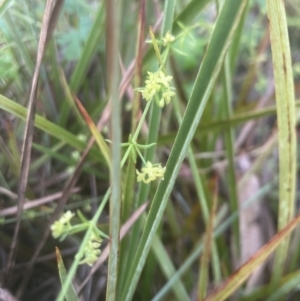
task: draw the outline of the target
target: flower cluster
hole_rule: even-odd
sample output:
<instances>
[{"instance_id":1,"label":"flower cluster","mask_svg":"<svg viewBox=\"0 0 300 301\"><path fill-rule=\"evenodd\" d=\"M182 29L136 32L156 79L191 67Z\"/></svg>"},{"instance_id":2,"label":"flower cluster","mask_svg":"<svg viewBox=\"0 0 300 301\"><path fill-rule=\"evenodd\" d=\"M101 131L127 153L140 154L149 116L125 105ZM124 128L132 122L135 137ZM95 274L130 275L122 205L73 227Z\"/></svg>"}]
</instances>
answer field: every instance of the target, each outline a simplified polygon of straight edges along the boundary
<instances>
[{"instance_id":1,"label":"flower cluster","mask_svg":"<svg viewBox=\"0 0 300 301\"><path fill-rule=\"evenodd\" d=\"M93 233L90 239L85 247L84 252L84 260L83 258L80 262L80 264L84 264L85 263L91 266L98 260L99 256L101 253L100 247L102 242L102 239L98 237Z\"/></svg>"},{"instance_id":2,"label":"flower cluster","mask_svg":"<svg viewBox=\"0 0 300 301\"><path fill-rule=\"evenodd\" d=\"M165 36L166 37L162 38L163 44L165 47L170 44L175 40L175 37L172 35L171 35L169 31L168 31Z\"/></svg>"},{"instance_id":3,"label":"flower cluster","mask_svg":"<svg viewBox=\"0 0 300 301\"><path fill-rule=\"evenodd\" d=\"M68 211L64 213L59 220L54 222L55 223L51 225L52 236L55 238L57 238L59 237L65 233L72 229L72 225L70 223L71 218L75 215L75 214L70 211Z\"/></svg>"},{"instance_id":4,"label":"flower cluster","mask_svg":"<svg viewBox=\"0 0 300 301\"><path fill-rule=\"evenodd\" d=\"M175 92L173 92L171 87L170 86L170 81L172 80L172 76L166 76L163 71L159 70L159 71L152 73L154 72L148 72L148 76L146 81L145 82L145 86L146 87L137 89L142 93L142 97L147 101L151 101L156 94L157 96L156 101L158 106L160 107L164 107L164 105L169 103L171 99L171 97L175 95Z\"/></svg>"},{"instance_id":5,"label":"flower cluster","mask_svg":"<svg viewBox=\"0 0 300 301\"><path fill-rule=\"evenodd\" d=\"M137 175L137 181L139 182L141 181L147 184L153 181L157 178L162 178L163 181L163 179L166 168L167 167L162 167L161 164L152 164L152 163L148 161L146 164L146 166L141 169L141 171L140 173L137 169L136 171Z\"/></svg>"},{"instance_id":6,"label":"flower cluster","mask_svg":"<svg viewBox=\"0 0 300 301\"><path fill-rule=\"evenodd\" d=\"M51 227L52 234L54 238L60 237L60 240L62 240L69 235L86 230L90 227L92 222L86 220L80 211L77 212L77 214L82 223L75 225L71 225L70 220L75 214L70 211L68 211L63 214L59 220L55 222ZM101 236L107 236L99 230L97 228L94 224L93 229L88 242L87 243L84 248L83 254L81 255L77 254L76 256L80 256L80 265L85 263L91 266L97 261L99 256L101 252L100 248L102 240Z\"/></svg>"}]
</instances>

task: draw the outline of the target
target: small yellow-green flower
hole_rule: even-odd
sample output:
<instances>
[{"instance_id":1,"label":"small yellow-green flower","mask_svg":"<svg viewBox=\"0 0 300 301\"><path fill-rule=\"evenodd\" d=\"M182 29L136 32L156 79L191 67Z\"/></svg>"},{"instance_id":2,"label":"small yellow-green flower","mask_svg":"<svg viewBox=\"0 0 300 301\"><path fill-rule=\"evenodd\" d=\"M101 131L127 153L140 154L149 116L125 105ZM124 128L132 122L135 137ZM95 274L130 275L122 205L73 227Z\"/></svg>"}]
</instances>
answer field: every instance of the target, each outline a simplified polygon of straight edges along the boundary
<instances>
[{"instance_id":1,"label":"small yellow-green flower","mask_svg":"<svg viewBox=\"0 0 300 301\"><path fill-rule=\"evenodd\" d=\"M175 92L171 91L167 91L163 93L162 96L161 100L159 102L159 106L162 107L167 104L169 104L170 100L171 102L171 97L174 96L175 96Z\"/></svg>"},{"instance_id":2,"label":"small yellow-green flower","mask_svg":"<svg viewBox=\"0 0 300 301\"><path fill-rule=\"evenodd\" d=\"M164 46L168 46L167 45L172 43L175 39L176 38L172 35L171 35L169 31L168 31L165 36L166 37L162 38L163 44Z\"/></svg>"},{"instance_id":3,"label":"small yellow-green flower","mask_svg":"<svg viewBox=\"0 0 300 301\"><path fill-rule=\"evenodd\" d=\"M152 73L154 72L148 72L148 76L145 82L145 87L136 89L142 93L142 97L147 101L151 101L157 94L156 100L157 104L161 107L165 106L164 105L169 103L171 99L171 97L175 95L175 93L171 91L170 83L172 79L172 76L166 76L163 71L159 70L159 71Z\"/></svg>"},{"instance_id":4,"label":"small yellow-green flower","mask_svg":"<svg viewBox=\"0 0 300 301\"><path fill-rule=\"evenodd\" d=\"M172 79L172 76L166 76L163 71L159 70L156 74L157 74L157 79L158 83L162 84L165 88L170 89L170 83Z\"/></svg>"},{"instance_id":5,"label":"small yellow-green flower","mask_svg":"<svg viewBox=\"0 0 300 301\"><path fill-rule=\"evenodd\" d=\"M166 168L161 166L161 164L152 164L152 163L148 161L146 164L146 166L141 169L141 171L140 173L137 169L136 171L137 175L137 181L139 182L141 181L147 184L156 179L159 178L163 179Z\"/></svg>"},{"instance_id":6,"label":"small yellow-green flower","mask_svg":"<svg viewBox=\"0 0 300 301\"><path fill-rule=\"evenodd\" d=\"M158 72L154 73L150 72L148 72L148 78L145 82L145 87L146 88L142 89L141 88L142 96L146 101L150 101L159 90L160 92L161 87L160 83L158 81L159 75L158 77Z\"/></svg>"},{"instance_id":7,"label":"small yellow-green flower","mask_svg":"<svg viewBox=\"0 0 300 301\"><path fill-rule=\"evenodd\" d=\"M58 238L59 237L70 228L71 228L70 221L71 219L75 214L70 211L68 211L64 213L59 220L55 221L51 226L52 235L54 238Z\"/></svg>"},{"instance_id":8,"label":"small yellow-green flower","mask_svg":"<svg viewBox=\"0 0 300 301\"><path fill-rule=\"evenodd\" d=\"M79 263L81 264L85 263L91 266L98 260L100 253L101 255L101 250L99 249L101 245L102 239L95 236L97 235L93 234L92 233L91 237L84 250L84 259Z\"/></svg>"}]
</instances>

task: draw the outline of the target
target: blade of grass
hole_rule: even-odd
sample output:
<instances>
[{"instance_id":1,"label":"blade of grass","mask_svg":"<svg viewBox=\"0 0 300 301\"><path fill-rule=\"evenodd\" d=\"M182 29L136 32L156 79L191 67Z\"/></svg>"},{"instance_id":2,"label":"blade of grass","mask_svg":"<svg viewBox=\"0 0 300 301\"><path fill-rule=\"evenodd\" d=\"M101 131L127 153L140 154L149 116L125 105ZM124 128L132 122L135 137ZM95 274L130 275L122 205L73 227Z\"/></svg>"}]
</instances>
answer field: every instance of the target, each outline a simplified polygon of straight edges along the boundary
<instances>
[{"instance_id":1,"label":"blade of grass","mask_svg":"<svg viewBox=\"0 0 300 301\"><path fill-rule=\"evenodd\" d=\"M244 27L245 21L247 15L248 9L248 7L246 7L238 25L234 36L233 41L230 47L229 53L230 67L231 72L233 73L237 61L239 56L238 57L238 52L242 37L242 31Z\"/></svg>"},{"instance_id":2,"label":"blade of grass","mask_svg":"<svg viewBox=\"0 0 300 301\"><path fill-rule=\"evenodd\" d=\"M282 283L271 295L266 301L271 301L282 300L294 290L299 290L300 276L300 272L299 270L287 276L286 276Z\"/></svg>"},{"instance_id":3,"label":"blade of grass","mask_svg":"<svg viewBox=\"0 0 300 301\"><path fill-rule=\"evenodd\" d=\"M201 117L207 101L219 72L233 34L247 1L231 0L224 1L224 3L218 18L210 41L196 79L190 99L173 147L169 156L163 181L161 181L154 197L137 251L124 288L120 300L124 300L128 301L132 299L134 292L142 270L154 236L160 222L170 194L180 167L199 121Z\"/></svg>"},{"instance_id":4,"label":"blade of grass","mask_svg":"<svg viewBox=\"0 0 300 301\"><path fill-rule=\"evenodd\" d=\"M274 73L276 99L278 123L279 157L279 197L278 220L278 230L282 229L294 216L296 181L296 133L295 129L296 125L296 109L295 105L293 76L287 24L284 5L284 1L276 0L273 1L267 0L267 10L269 21L270 38L272 53ZM272 274L274 287L275 286L283 271L285 261L287 256L289 241L289 237L286 237L275 253L274 268Z\"/></svg>"},{"instance_id":5,"label":"blade of grass","mask_svg":"<svg viewBox=\"0 0 300 301\"><path fill-rule=\"evenodd\" d=\"M118 276L119 251L121 208L121 175L120 171L121 161L121 113L118 88L120 75L118 63L119 42L120 34L120 26L119 22L120 18L120 6L114 1L106 1L106 36L107 58L107 70L109 94L111 100L112 112L111 118L112 140L111 150L112 152L112 161L110 171L111 194L110 201L110 208L109 212L110 216L109 222L110 234L110 249L108 266L106 297L106 301L115 301L117 297L116 292Z\"/></svg>"},{"instance_id":6,"label":"blade of grass","mask_svg":"<svg viewBox=\"0 0 300 301\"><path fill-rule=\"evenodd\" d=\"M80 151L84 150L86 146L86 143L77 138L77 137L63 128L59 126L36 114L35 117L35 126L43 131L60 140L69 144L75 148ZM27 109L13 101L7 98L0 94L0 108L18 117L23 120L26 120L27 113ZM103 163L104 159L102 154L96 149L91 149L91 154L94 159Z\"/></svg>"},{"instance_id":7,"label":"blade of grass","mask_svg":"<svg viewBox=\"0 0 300 301\"><path fill-rule=\"evenodd\" d=\"M157 261L166 278L169 279L173 276L176 271L171 259L161 241L158 235L155 235L153 240L152 251L155 255ZM172 289L174 294L177 298L177 300L184 301L184 300L188 301L191 299L190 298L183 284L180 280L181 279L176 279L178 280L174 282Z\"/></svg>"},{"instance_id":8,"label":"blade of grass","mask_svg":"<svg viewBox=\"0 0 300 301\"><path fill-rule=\"evenodd\" d=\"M145 0L141 0L139 10L138 29L136 51L136 61L134 83L134 87L142 87L142 61L144 52L143 49L144 42L145 20ZM129 217L131 211L134 206L134 188L136 176L135 173L135 162L133 162L132 157L127 161L126 174L124 189L124 199L122 205L122 223ZM118 287L122 287L125 280L126 274L126 263L128 259L130 247L130 235L129 235L123 239L120 250L120 263L119 272ZM131 134L134 135L139 119L139 115L141 103L141 95L136 91L132 104L131 125Z\"/></svg>"},{"instance_id":9,"label":"blade of grass","mask_svg":"<svg viewBox=\"0 0 300 301\"><path fill-rule=\"evenodd\" d=\"M215 181L215 189L213 198L212 202L212 206L209 220L208 222L204 240L204 250L200 260L199 274L198 285L198 300L200 301L204 299L204 298L207 294L208 283L209 267L209 259L211 251L211 248L213 244L213 232L215 216L216 206L217 208L218 189L217 182L218 180L216 176Z\"/></svg>"},{"instance_id":10,"label":"blade of grass","mask_svg":"<svg viewBox=\"0 0 300 301\"><path fill-rule=\"evenodd\" d=\"M88 126L98 145L105 159L108 166L112 165L111 164L110 159L110 154L109 149L105 140L101 134L98 130L96 126L77 97L74 94L73 96L74 98L79 109L79 110L83 116Z\"/></svg>"},{"instance_id":11,"label":"blade of grass","mask_svg":"<svg viewBox=\"0 0 300 301\"><path fill-rule=\"evenodd\" d=\"M207 297L204 301L220 301L224 300L228 297L244 282L257 266L267 259L269 255L273 252L286 237L291 234L291 231L299 224L300 220L300 214L291 221L280 231L265 245L254 255L234 273L231 277L222 284Z\"/></svg>"},{"instance_id":12,"label":"blade of grass","mask_svg":"<svg viewBox=\"0 0 300 301\"><path fill-rule=\"evenodd\" d=\"M224 134L225 136L225 144L227 156L228 164L227 174L228 178L228 186L230 205L232 212L236 211L238 208L238 199L237 186L235 174L235 164L234 157L235 159L234 142L234 131L232 127L226 129ZM224 91L223 96L224 100L223 107L223 113L225 118L230 120L232 113L232 99L231 76L229 62L229 57L227 54L226 56L223 68L223 87ZM233 225L233 237L236 249L239 255L240 238L239 240L239 223L238 219ZM237 38L236 34L234 38Z\"/></svg>"},{"instance_id":13,"label":"blade of grass","mask_svg":"<svg viewBox=\"0 0 300 301\"><path fill-rule=\"evenodd\" d=\"M71 90L67 82L63 69L60 67L58 67L58 70L60 82L64 91L66 101L65 103L69 105L68 111L71 109L74 113L76 116L76 121L80 123L82 127L83 124L84 126L84 122L82 116L79 112L74 102Z\"/></svg>"},{"instance_id":14,"label":"blade of grass","mask_svg":"<svg viewBox=\"0 0 300 301\"><path fill-rule=\"evenodd\" d=\"M56 252L57 262L60 280L63 287L67 276L67 273L58 247L56 247ZM74 288L72 284L71 284L67 290L66 293L65 297L67 301L75 301L79 300L79 299Z\"/></svg>"},{"instance_id":15,"label":"blade of grass","mask_svg":"<svg viewBox=\"0 0 300 301\"><path fill-rule=\"evenodd\" d=\"M202 123L196 131L195 134L196 137L206 134L211 131L221 131L230 127L239 125L241 123L249 121L255 119L261 118L272 115L276 113L276 106L271 106L266 108L258 110L251 111L244 113L235 114L229 119L223 119L207 123ZM168 144L174 141L176 133L172 133L167 135L159 137L158 142L158 146ZM300 102L299 100L295 103L297 107L300 107Z\"/></svg>"},{"instance_id":16,"label":"blade of grass","mask_svg":"<svg viewBox=\"0 0 300 301\"><path fill-rule=\"evenodd\" d=\"M201 209L206 227L208 227L209 219L210 215L209 211L209 207L206 195L203 181L200 176L194 153L191 146L190 146L188 150L187 155L189 162L192 174L193 179L195 184L195 188L197 193L197 197L199 201L199 205ZM214 274L214 279L217 284L221 279L220 262L216 243L213 240L212 249L212 266ZM182 118L179 101L176 97L173 102L174 112L176 116L178 125L182 124ZM180 87L181 83L179 79L176 75L177 71L176 72L175 62L172 63L173 72L176 84L176 90L182 90ZM183 90L180 97L182 101L186 98Z\"/></svg>"}]
</instances>

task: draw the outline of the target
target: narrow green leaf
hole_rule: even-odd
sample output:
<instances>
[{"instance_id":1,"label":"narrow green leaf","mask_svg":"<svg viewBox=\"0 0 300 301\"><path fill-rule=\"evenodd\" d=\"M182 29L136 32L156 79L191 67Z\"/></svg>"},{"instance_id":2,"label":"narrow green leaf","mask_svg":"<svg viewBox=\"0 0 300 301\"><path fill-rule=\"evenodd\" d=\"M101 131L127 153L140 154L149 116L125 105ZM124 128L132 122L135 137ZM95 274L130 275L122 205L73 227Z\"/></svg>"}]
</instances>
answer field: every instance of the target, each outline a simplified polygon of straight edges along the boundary
<instances>
[{"instance_id":1,"label":"narrow green leaf","mask_svg":"<svg viewBox=\"0 0 300 301\"><path fill-rule=\"evenodd\" d=\"M64 286L65 281L67 277L67 273L62 259L61 254L58 247L56 247L56 255L58 267L59 275L62 286ZM75 301L79 300L79 299L75 290L75 289L72 284L71 284L67 290L66 293L65 297L67 300L68 301Z\"/></svg>"},{"instance_id":2,"label":"narrow green leaf","mask_svg":"<svg viewBox=\"0 0 300 301\"><path fill-rule=\"evenodd\" d=\"M235 164L234 157L235 159L234 146L234 131L233 127L229 127L231 128L226 129L224 134L225 138L225 146L227 155L228 163L228 168L227 172L228 180L228 187L230 203L232 213L238 209L238 197L236 180L235 173ZM232 95L231 78L229 62L229 56L227 55L225 59L223 70L223 84L224 92L223 96L224 100L223 107L223 112L226 118L230 119L232 115ZM234 241L236 249L239 250L239 224L237 219L237 222L233 224Z\"/></svg>"},{"instance_id":3,"label":"narrow green leaf","mask_svg":"<svg viewBox=\"0 0 300 301\"><path fill-rule=\"evenodd\" d=\"M68 131L40 116L36 114L35 117L35 126L43 131L60 140L69 144L78 150L82 151L86 148L86 143L77 138L77 137ZM23 120L26 120L27 113L27 109L13 101L7 98L0 94L0 108L18 117ZM98 161L103 162L103 157L100 152L93 149L90 152L94 159Z\"/></svg>"},{"instance_id":4,"label":"narrow green leaf","mask_svg":"<svg viewBox=\"0 0 300 301\"><path fill-rule=\"evenodd\" d=\"M87 124L99 147L105 159L107 164L110 166L110 154L109 149L105 140L101 134L98 130L96 126L81 103L77 98L75 95L73 95L77 105Z\"/></svg>"},{"instance_id":5,"label":"narrow green leaf","mask_svg":"<svg viewBox=\"0 0 300 301\"><path fill-rule=\"evenodd\" d=\"M272 53L274 73L278 123L279 157L279 197L278 220L278 230L282 229L294 216L296 181L296 109L294 95L294 88L288 32L284 4L282 0L267 0L267 8L269 21L270 37ZM289 237L287 237L280 246L276 252L274 263L275 265L273 274L275 286L283 270L283 265L287 256Z\"/></svg>"},{"instance_id":6,"label":"narrow green leaf","mask_svg":"<svg viewBox=\"0 0 300 301\"><path fill-rule=\"evenodd\" d=\"M165 276L169 279L173 276L176 271L171 259L163 245L163 244L158 236L159 235L155 235L153 240L152 251L155 255L159 265ZM176 279L178 280L174 282L173 289L174 295L176 296L178 300L182 301L186 300L187 301L191 300L190 299L183 284L180 280L181 279Z\"/></svg>"},{"instance_id":7,"label":"narrow green leaf","mask_svg":"<svg viewBox=\"0 0 300 301\"><path fill-rule=\"evenodd\" d=\"M278 246L291 232L300 222L300 214L289 223L280 231L265 245L254 255L234 273L231 277L222 284L207 297L204 301L223 301L233 293L238 287L242 285L244 281L248 278L255 268L260 265L263 261L267 259L268 257Z\"/></svg>"},{"instance_id":8,"label":"narrow green leaf","mask_svg":"<svg viewBox=\"0 0 300 301\"><path fill-rule=\"evenodd\" d=\"M266 301L273 301L280 300L284 300L284 298L294 290L299 290L300 276L300 271L298 270L292 274L285 277L287 279L284 279L282 284L279 285L279 286L271 295Z\"/></svg>"}]
</instances>

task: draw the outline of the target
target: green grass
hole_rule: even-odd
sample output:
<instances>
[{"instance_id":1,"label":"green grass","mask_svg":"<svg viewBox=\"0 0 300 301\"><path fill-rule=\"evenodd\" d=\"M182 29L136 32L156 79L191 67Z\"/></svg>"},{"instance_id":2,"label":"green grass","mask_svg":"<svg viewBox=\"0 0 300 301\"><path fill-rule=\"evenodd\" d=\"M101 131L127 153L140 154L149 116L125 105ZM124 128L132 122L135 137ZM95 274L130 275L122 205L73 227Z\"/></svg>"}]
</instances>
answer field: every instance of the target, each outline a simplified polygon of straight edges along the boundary
<instances>
[{"instance_id":1,"label":"green grass","mask_svg":"<svg viewBox=\"0 0 300 301\"><path fill-rule=\"evenodd\" d=\"M297 134L299 87L299 0L280 1L236 0L213 1L205 0L129 1L109 2L76 0L56 1L48 29L44 21L45 5L43 1L26 1L21 5L17 1L0 0L0 199L2 271L3 276L2 287L21 300L213 300L226 300L231 296L239 300L296 300L299 294L299 216L294 217L297 210ZM176 95L162 108L157 105L162 97L147 102L143 99L141 91L149 72L157 72L159 68L173 80L169 83ZM149 160L159 174L165 166L164 175L148 184L138 182L136 170L141 170ZM50 227L69 209L75 214L70 221L62 221L63 239L53 239ZM23 210L22 202L30 202L58 192L63 193L59 199ZM254 280L253 271L264 263L259 280ZM33 133L27 116L35 111ZM38 65L38 83L36 91L32 79ZM48 31L50 39L45 45L39 36ZM174 36L174 41L164 45L168 32ZM7 216L7 208L18 208L18 212ZM35 62L41 54L43 58L40 66ZM23 153L23 144L31 149ZM155 35L148 34L151 26Z\"/></svg>"}]
</instances>

